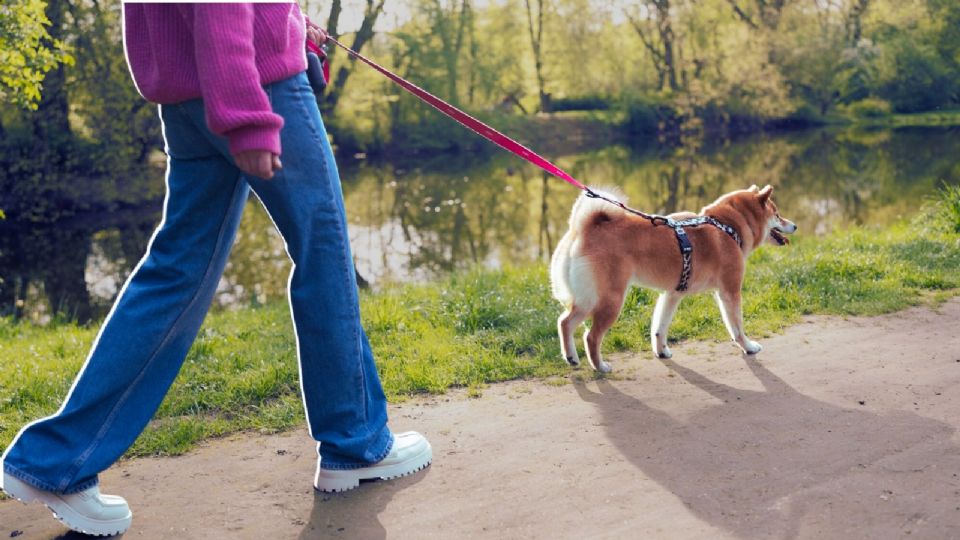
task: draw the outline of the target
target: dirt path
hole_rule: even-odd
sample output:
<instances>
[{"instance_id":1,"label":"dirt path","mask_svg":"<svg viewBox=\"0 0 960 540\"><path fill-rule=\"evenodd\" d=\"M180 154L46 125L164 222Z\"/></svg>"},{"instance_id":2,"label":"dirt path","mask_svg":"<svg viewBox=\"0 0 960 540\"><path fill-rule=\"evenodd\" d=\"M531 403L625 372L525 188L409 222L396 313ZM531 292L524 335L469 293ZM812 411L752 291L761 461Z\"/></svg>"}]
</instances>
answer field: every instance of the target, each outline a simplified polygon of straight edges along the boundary
<instances>
[{"instance_id":1,"label":"dirt path","mask_svg":"<svg viewBox=\"0 0 960 540\"><path fill-rule=\"evenodd\" d=\"M936 309L916 309L878 318L816 318L762 341L766 347L757 360L742 358L727 344L690 343L674 348L674 363L633 356L613 357L619 378L559 385L519 382L489 387L480 400L457 394L392 406L392 425L396 430L418 429L434 444L435 462L425 473L388 483L372 483L343 495L313 494L313 447L304 431L275 436L241 436L212 443L180 458L142 459L122 463L102 475L107 492L123 494L134 508L134 524L127 538L699 538L960 538L960 298ZM41 506L0 502L0 537L47 540L67 532Z\"/></svg>"}]
</instances>

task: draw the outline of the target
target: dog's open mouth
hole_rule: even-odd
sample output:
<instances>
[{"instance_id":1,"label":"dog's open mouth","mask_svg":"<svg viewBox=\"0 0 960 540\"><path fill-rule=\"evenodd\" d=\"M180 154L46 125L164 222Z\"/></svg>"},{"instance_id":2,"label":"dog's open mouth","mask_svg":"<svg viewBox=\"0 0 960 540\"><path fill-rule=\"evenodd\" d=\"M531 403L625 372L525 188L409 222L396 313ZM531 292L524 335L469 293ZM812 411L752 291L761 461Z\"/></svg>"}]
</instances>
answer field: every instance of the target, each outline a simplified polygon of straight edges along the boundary
<instances>
[{"instance_id":1,"label":"dog's open mouth","mask_svg":"<svg viewBox=\"0 0 960 540\"><path fill-rule=\"evenodd\" d=\"M783 231L777 228L770 229L770 236L778 245L783 246L789 243L789 239L783 235Z\"/></svg>"}]
</instances>

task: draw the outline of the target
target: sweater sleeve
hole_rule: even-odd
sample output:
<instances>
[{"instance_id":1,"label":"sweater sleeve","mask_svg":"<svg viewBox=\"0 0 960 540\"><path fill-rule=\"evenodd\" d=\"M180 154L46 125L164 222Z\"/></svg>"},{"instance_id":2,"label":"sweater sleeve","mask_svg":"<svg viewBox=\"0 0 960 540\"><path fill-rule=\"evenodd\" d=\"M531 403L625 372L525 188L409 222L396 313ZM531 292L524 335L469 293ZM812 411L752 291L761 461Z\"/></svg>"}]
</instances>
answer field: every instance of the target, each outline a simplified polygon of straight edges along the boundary
<instances>
[{"instance_id":1,"label":"sweater sleeve","mask_svg":"<svg viewBox=\"0 0 960 540\"><path fill-rule=\"evenodd\" d=\"M228 139L230 152L234 155L247 150L267 150L277 154L281 153L280 134L284 119L272 111L268 97L262 87L257 67L254 34L255 5L247 3L198 4L193 5L193 28L196 61L201 92L205 104L207 124L211 131Z\"/></svg>"}]
</instances>

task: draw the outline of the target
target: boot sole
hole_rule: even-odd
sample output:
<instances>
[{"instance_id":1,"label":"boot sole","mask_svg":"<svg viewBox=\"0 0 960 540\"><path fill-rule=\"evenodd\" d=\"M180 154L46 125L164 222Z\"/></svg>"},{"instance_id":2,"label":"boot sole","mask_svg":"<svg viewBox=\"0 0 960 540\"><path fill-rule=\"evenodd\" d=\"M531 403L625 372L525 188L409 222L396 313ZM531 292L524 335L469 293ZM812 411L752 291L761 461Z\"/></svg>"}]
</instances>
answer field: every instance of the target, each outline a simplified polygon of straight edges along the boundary
<instances>
[{"instance_id":1,"label":"boot sole","mask_svg":"<svg viewBox=\"0 0 960 540\"><path fill-rule=\"evenodd\" d=\"M97 520L86 517L77 512L64 501L57 496L31 486L10 475L4 475L3 481L3 491L12 497L25 504L38 501L45 505L53 514L53 516L67 527L74 531L93 536L112 536L124 533L130 526L132 522L132 513L130 512L123 518L112 520Z\"/></svg>"}]
</instances>

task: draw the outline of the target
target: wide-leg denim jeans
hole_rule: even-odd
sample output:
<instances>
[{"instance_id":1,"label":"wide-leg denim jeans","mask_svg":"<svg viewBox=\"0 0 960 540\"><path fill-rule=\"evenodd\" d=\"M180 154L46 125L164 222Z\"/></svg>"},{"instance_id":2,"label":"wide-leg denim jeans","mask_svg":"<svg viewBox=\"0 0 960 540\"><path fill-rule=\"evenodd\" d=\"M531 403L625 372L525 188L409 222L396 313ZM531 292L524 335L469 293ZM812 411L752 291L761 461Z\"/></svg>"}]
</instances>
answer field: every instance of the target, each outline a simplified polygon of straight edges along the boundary
<instances>
[{"instance_id":1,"label":"wide-leg denim jeans","mask_svg":"<svg viewBox=\"0 0 960 540\"><path fill-rule=\"evenodd\" d=\"M97 484L97 476L125 452L149 422L177 374L207 312L227 260L250 188L259 197L282 235L294 266L289 282L289 299L295 328L302 392L310 434L317 440L322 468L358 468L384 459L394 442L387 424L386 402L359 315L358 295L338 171L314 97L304 73L265 87L274 111L285 119L281 135L283 168L269 181L243 175L233 162L224 140L207 130L202 100L160 106L169 161L164 215L145 255L126 283L59 412L24 427L3 457L5 472L48 492L74 493Z\"/></svg>"}]
</instances>

